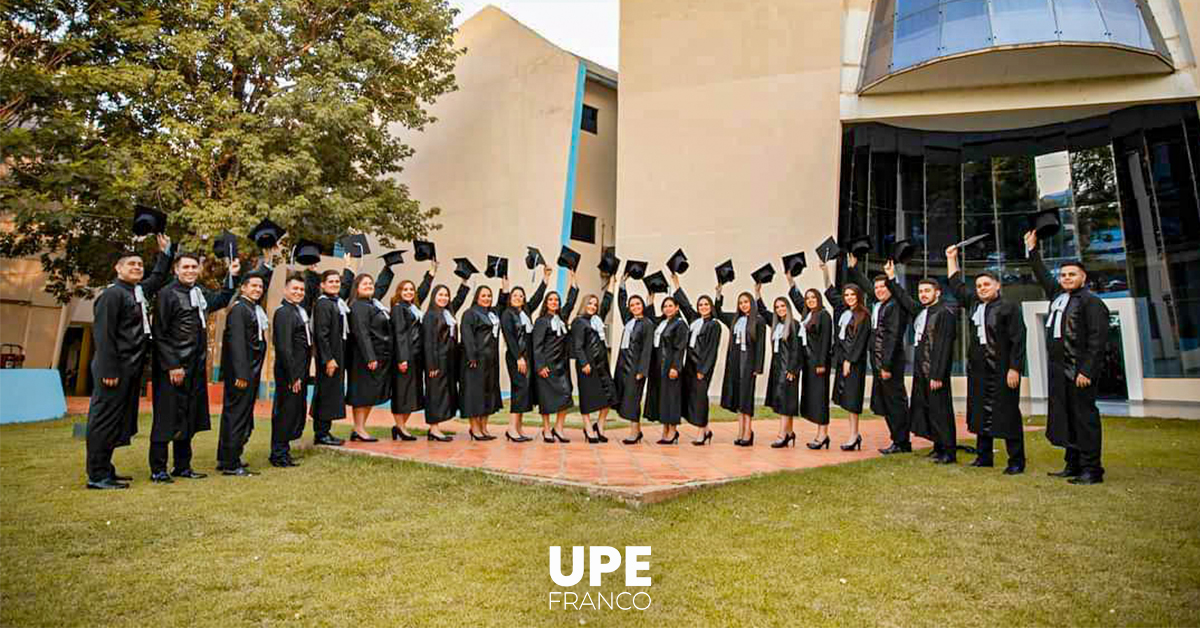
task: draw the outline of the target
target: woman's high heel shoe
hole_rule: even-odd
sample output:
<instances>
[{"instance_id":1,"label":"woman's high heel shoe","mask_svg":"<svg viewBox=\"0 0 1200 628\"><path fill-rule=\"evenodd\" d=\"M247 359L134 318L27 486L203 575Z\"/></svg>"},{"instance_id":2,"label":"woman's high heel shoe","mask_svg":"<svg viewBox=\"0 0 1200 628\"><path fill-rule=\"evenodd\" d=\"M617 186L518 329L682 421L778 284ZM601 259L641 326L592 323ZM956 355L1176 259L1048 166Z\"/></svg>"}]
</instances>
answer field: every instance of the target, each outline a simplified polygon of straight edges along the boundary
<instances>
[{"instance_id":1,"label":"woman's high heel shoe","mask_svg":"<svg viewBox=\"0 0 1200 628\"><path fill-rule=\"evenodd\" d=\"M554 438L561 443L570 443L570 440L557 433L556 428L552 428L551 433Z\"/></svg>"},{"instance_id":2,"label":"woman's high heel shoe","mask_svg":"<svg viewBox=\"0 0 1200 628\"><path fill-rule=\"evenodd\" d=\"M601 443L606 443L610 441L600 430L598 423L593 423L592 426L594 432L597 440Z\"/></svg>"},{"instance_id":3,"label":"woman's high heel shoe","mask_svg":"<svg viewBox=\"0 0 1200 628\"><path fill-rule=\"evenodd\" d=\"M507 441L521 443L530 441L532 438L528 436L522 435L517 437L513 437L508 431L505 431L505 436Z\"/></svg>"},{"instance_id":4,"label":"woman's high heel shoe","mask_svg":"<svg viewBox=\"0 0 1200 628\"><path fill-rule=\"evenodd\" d=\"M701 439L692 441L693 446L702 446L707 444L712 439L713 435L713 431L706 431L704 435Z\"/></svg>"},{"instance_id":5,"label":"woman's high heel shoe","mask_svg":"<svg viewBox=\"0 0 1200 628\"><path fill-rule=\"evenodd\" d=\"M791 432L779 440L772 442L770 446L777 449L795 445L796 437L795 433Z\"/></svg>"},{"instance_id":6,"label":"woman's high heel shoe","mask_svg":"<svg viewBox=\"0 0 1200 628\"><path fill-rule=\"evenodd\" d=\"M599 444L599 439L592 436L586 427L582 430L586 442L590 444Z\"/></svg>"},{"instance_id":7,"label":"woman's high heel shoe","mask_svg":"<svg viewBox=\"0 0 1200 628\"><path fill-rule=\"evenodd\" d=\"M473 431L469 429L468 431L471 441L477 441L475 440L483 441L489 440L481 435L476 435Z\"/></svg>"},{"instance_id":8,"label":"woman's high heel shoe","mask_svg":"<svg viewBox=\"0 0 1200 628\"><path fill-rule=\"evenodd\" d=\"M840 445L841 451L846 451L861 450L862 440L861 433L856 437L855 441L849 444L844 444Z\"/></svg>"},{"instance_id":9,"label":"woman's high heel shoe","mask_svg":"<svg viewBox=\"0 0 1200 628\"><path fill-rule=\"evenodd\" d=\"M754 433L752 430L748 439L740 439L735 441L735 445L746 447L752 447L754 442Z\"/></svg>"},{"instance_id":10,"label":"woman's high heel shoe","mask_svg":"<svg viewBox=\"0 0 1200 628\"><path fill-rule=\"evenodd\" d=\"M663 445L677 445L679 438L679 433L680 432L676 431L672 439L669 440L664 438L658 440L656 444Z\"/></svg>"},{"instance_id":11,"label":"woman's high heel shoe","mask_svg":"<svg viewBox=\"0 0 1200 628\"><path fill-rule=\"evenodd\" d=\"M414 441L418 439L416 437L406 433L399 428L400 427L393 426L391 430L391 437L393 441L399 440L404 441Z\"/></svg>"},{"instance_id":12,"label":"woman's high heel shoe","mask_svg":"<svg viewBox=\"0 0 1200 628\"><path fill-rule=\"evenodd\" d=\"M440 436L430 431L427 434L427 440L431 441L444 442L449 442L453 440L453 436L445 435Z\"/></svg>"},{"instance_id":13,"label":"woman's high heel shoe","mask_svg":"<svg viewBox=\"0 0 1200 628\"><path fill-rule=\"evenodd\" d=\"M378 439L370 436L365 437L360 435L355 431L351 431L350 438L351 441L369 442L378 442Z\"/></svg>"},{"instance_id":14,"label":"woman's high heel shoe","mask_svg":"<svg viewBox=\"0 0 1200 628\"><path fill-rule=\"evenodd\" d=\"M644 433L639 432L636 437L632 438L627 437L620 442L626 445L631 445L639 443L643 440Z\"/></svg>"},{"instance_id":15,"label":"woman's high heel shoe","mask_svg":"<svg viewBox=\"0 0 1200 628\"><path fill-rule=\"evenodd\" d=\"M542 430L541 435L542 439L544 443L554 443L555 439L551 436L547 436L545 432L543 431Z\"/></svg>"},{"instance_id":16,"label":"woman's high heel shoe","mask_svg":"<svg viewBox=\"0 0 1200 628\"><path fill-rule=\"evenodd\" d=\"M828 449L830 445L830 439L827 435L822 441L813 441L806 443L806 447L811 450L819 450L823 448Z\"/></svg>"}]
</instances>

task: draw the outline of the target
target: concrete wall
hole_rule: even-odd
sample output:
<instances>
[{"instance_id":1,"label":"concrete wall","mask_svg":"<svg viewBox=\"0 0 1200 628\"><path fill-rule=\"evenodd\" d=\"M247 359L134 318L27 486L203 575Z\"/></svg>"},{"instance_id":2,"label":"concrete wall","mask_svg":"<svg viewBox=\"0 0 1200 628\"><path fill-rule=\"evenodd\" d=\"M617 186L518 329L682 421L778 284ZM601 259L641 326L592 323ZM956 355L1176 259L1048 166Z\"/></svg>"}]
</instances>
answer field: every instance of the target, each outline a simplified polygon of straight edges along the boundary
<instances>
[{"instance_id":1,"label":"concrete wall","mask_svg":"<svg viewBox=\"0 0 1200 628\"><path fill-rule=\"evenodd\" d=\"M53 368L57 359L58 346L65 323L64 316L65 308L44 291L46 277L37 258L0 259L0 342L21 344L27 354L23 367L42 369Z\"/></svg>"}]
</instances>

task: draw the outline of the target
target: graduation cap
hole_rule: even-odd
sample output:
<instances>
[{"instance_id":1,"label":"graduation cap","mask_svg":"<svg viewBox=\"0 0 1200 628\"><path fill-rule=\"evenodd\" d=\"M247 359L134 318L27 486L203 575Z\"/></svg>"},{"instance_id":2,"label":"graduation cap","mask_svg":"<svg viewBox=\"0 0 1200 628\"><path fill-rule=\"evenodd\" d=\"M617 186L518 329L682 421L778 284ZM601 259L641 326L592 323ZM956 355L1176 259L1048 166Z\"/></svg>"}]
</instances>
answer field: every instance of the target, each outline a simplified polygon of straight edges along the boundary
<instances>
[{"instance_id":1,"label":"graduation cap","mask_svg":"<svg viewBox=\"0 0 1200 628\"><path fill-rule=\"evenodd\" d=\"M644 277L643 281L647 289L650 294L661 293L666 293L668 290L668 283L665 277L661 271L657 271L654 273Z\"/></svg>"},{"instance_id":2,"label":"graduation cap","mask_svg":"<svg viewBox=\"0 0 1200 628\"><path fill-rule=\"evenodd\" d=\"M417 240L413 241L414 249L414 257L417 262L431 260L436 262L436 249L434 243L427 241Z\"/></svg>"},{"instance_id":3,"label":"graduation cap","mask_svg":"<svg viewBox=\"0 0 1200 628\"><path fill-rule=\"evenodd\" d=\"M297 263L307 266L319 263L322 255L322 246L310 240L299 240L293 249L292 259Z\"/></svg>"},{"instance_id":4,"label":"graduation cap","mask_svg":"<svg viewBox=\"0 0 1200 628\"><path fill-rule=\"evenodd\" d=\"M606 275L614 275L618 270L620 263L620 259L615 256L615 247L605 247L598 265L600 272Z\"/></svg>"},{"instance_id":5,"label":"graduation cap","mask_svg":"<svg viewBox=\"0 0 1200 628\"><path fill-rule=\"evenodd\" d=\"M454 258L454 262L456 263L456 267L454 274L464 280L468 280L472 275L478 273L478 270L468 258Z\"/></svg>"},{"instance_id":6,"label":"graduation cap","mask_svg":"<svg viewBox=\"0 0 1200 628\"><path fill-rule=\"evenodd\" d=\"M538 248L527 246L527 254L525 258L526 269L533 270L536 266L545 264L545 260Z\"/></svg>"},{"instance_id":7,"label":"graduation cap","mask_svg":"<svg viewBox=\"0 0 1200 628\"><path fill-rule=\"evenodd\" d=\"M1061 222L1058 208L1050 208L1035 212L1030 217L1030 221L1035 232L1039 240L1051 238L1059 232L1061 228Z\"/></svg>"},{"instance_id":8,"label":"graduation cap","mask_svg":"<svg viewBox=\"0 0 1200 628\"><path fill-rule=\"evenodd\" d=\"M817 247L816 251L823 262L827 262L841 253L841 250L835 240L831 237L829 237Z\"/></svg>"},{"instance_id":9,"label":"graduation cap","mask_svg":"<svg viewBox=\"0 0 1200 628\"><path fill-rule=\"evenodd\" d=\"M284 229L272 221L268 218L264 218L260 223L253 228L249 234L249 239L262 249L266 249L274 247L286 232Z\"/></svg>"},{"instance_id":10,"label":"graduation cap","mask_svg":"<svg viewBox=\"0 0 1200 628\"><path fill-rule=\"evenodd\" d=\"M715 268L715 271L718 283L722 285L730 283L735 280L735 271L731 260L727 260Z\"/></svg>"},{"instance_id":11,"label":"graduation cap","mask_svg":"<svg viewBox=\"0 0 1200 628\"><path fill-rule=\"evenodd\" d=\"M807 265L805 252L798 252L782 257L784 271L790 276L793 277L800 275Z\"/></svg>"},{"instance_id":12,"label":"graduation cap","mask_svg":"<svg viewBox=\"0 0 1200 628\"><path fill-rule=\"evenodd\" d=\"M631 278L636 280L640 280L644 278L649 263L642 261L635 261L631 260L625 262L626 274Z\"/></svg>"},{"instance_id":13,"label":"graduation cap","mask_svg":"<svg viewBox=\"0 0 1200 628\"><path fill-rule=\"evenodd\" d=\"M860 258L870 251L870 238L867 236L860 236L850 240L849 248L852 254L856 257Z\"/></svg>"},{"instance_id":14,"label":"graduation cap","mask_svg":"<svg viewBox=\"0 0 1200 628\"><path fill-rule=\"evenodd\" d=\"M349 234L342 237L339 241L343 249L355 258L360 258L367 254L371 253L367 237L363 234Z\"/></svg>"},{"instance_id":15,"label":"graduation cap","mask_svg":"<svg viewBox=\"0 0 1200 628\"><path fill-rule=\"evenodd\" d=\"M506 278L508 273L508 258L489 255L485 272L485 276L489 278Z\"/></svg>"},{"instance_id":16,"label":"graduation cap","mask_svg":"<svg viewBox=\"0 0 1200 628\"><path fill-rule=\"evenodd\" d=\"M891 259L895 262L901 264L906 264L913 258L918 247L912 240L901 240L894 243L892 250L892 254Z\"/></svg>"},{"instance_id":17,"label":"graduation cap","mask_svg":"<svg viewBox=\"0 0 1200 628\"><path fill-rule=\"evenodd\" d=\"M215 256L219 259L233 258L237 256L237 237L227 230L214 240L213 249Z\"/></svg>"},{"instance_id":18,"label":"graduation cap","mask_svg":"<svg viewBox=\"0 0 1200 628\"><path fill-rule=\"evenodd\" d=\"M771 282L775 274L775 270L770 263L768 263L753 272L751 275L754 280L757 284L766 284Z\"/></svg>"},{"instance_id":19,"label":"graduation cap","mask_svg":"<svg viewBox=\"0 0 1200 628\"><path fill-rule=\"evenodd\" d=\"M156 234L165 232L167 220L166 213L151 207L143 205L136 205L134 209L134 216L132 226L133 233L138 236L144 236L152 233Z\"/></svg>"},{"instance_id":20,"label":"graduation cap","mask_svg":"<svg viewBox=\"0 0 1200 628\"><path fill-rule=\"evenodd\" d=\"M666 264L671 271L676 274L682 274L686 272L689 267L687 258L682 249L678 249L669 259Z\"/></svg>"},{"instance_id":21,"label":"graduation cap","mask_svg":"<svg viewBox=\"0 0 1200 628\"><path fill-rule=\"evenodd\" d=\"M243 284L248 280L254 278L259 278L265 283L268 277L271 275L272 271L262 266L258 266L243 275Z\"/></svg>"},{"instance_id":22,"label":"graduation cap","mask_svg":"<svg viewBox=\"0 0 1200 628\"><path fill-rule=\"evenodd\" d=\"M403 250L394 250L379 256L383 259L386 266L390 266L404 263L403 254L407 251Z\"/></svg>"},{"instance_id":23,"label":"graduation cap","mask_svg":"<svg viewBox=\"0 0 1200 628\"><path fill-rule=\"evenodd\" d=\"M557 266L567 268L572 271L576 270L581 257L579 253L566 246L563 246L557 261Z\"/></svg>"}]
</instances>

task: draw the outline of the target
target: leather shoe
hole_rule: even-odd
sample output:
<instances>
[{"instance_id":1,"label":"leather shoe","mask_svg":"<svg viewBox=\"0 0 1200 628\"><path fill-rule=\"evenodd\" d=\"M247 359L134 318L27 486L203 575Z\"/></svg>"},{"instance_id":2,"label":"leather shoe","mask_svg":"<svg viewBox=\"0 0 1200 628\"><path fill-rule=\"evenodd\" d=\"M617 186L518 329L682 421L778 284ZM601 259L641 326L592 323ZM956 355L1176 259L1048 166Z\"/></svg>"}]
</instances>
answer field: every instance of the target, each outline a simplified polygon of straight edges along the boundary
<instances>
[{"instance_id":1,"label":"leather shoe","mask_svg":"<svg viewBox=\"0 0 1200 628\"><path fill-rule=\"evenodd\" d=\"M1047 475L1051 477L1066 478L1073 478L1081 476L1083 473L1082 469L1070 467L1066 467L1061 471L1048 473Z\"/></svg>"},{"instance_id":2,"label":"leather shoe","mask_svg":"<svg viewBox=\"0 0 1200 628\"><path fill-rule=\"evenodd\" d=\"M151 481L157 483L173 483L174 481L168 473L164 471L156 472L151 474Z\"/></svg>"},{"instance_id":3,"label":"leather shoe","mask_svg":"<svg viewBox=\"0 0 1200 628\"><path fill-rule=\"evenodd\" d=\"M1082 472L1079 476L1069 479L1068 483L1076 485L1085 485L1098 484L1103 482L1103 476L1099 474L1088 472Z\"/></svg>"},{"instance_id":4,"label":"leather shoe","mask_svg":"<svg viewBox=\"0 0 1200 628\"><path fill-rule=\"evenodd\" d=\"M314 445L340 446L344 444L344 440L333 436L330 434L327 434L316 437L314 440Z\"/></svg>"},{"instance_id":5,"label":"leather shoe","mask_svg":"<svg viewBox=\"0 0 1200 628\"><path fill-rule=\"evenodd\" d=\"M986 460L982 458L977 457L969 466L974 467L979 467L990 468L994 466L994 461L990 460Z\"/></svg>"},{"instance_id":6,"label":"leather shoe","mask_svg":"<svg viewBox=\"0 0 1200 628\"><path fill-rule=\"evenodd\" d=\"M257 475L257 473L252 472L246 467L238 467L234 469L229 469L222 471L222 475L231 476L248 477Z\"/></svg>"},{"instance_id":7,"label":"leather shoe","mask_svg":"<svg viewBox=\"0 0 1200 628\"><path fill-rule=\"evenodd\" d=\"M1004 475L1017 475L1022 474L1026 471L1024 466L1020 466L1008 465L1003 472Z\"/></svg>"},{"instance_id":8,"label":"leather shoe","mask_svg":"<svg viewBox=\"0 0 1200 628\"><path fill-rule=\"evenodd\" d=\"M110 476L110 479L119 482L130 482L134 479L130 476L126 475L121 475L115 472Z\"/></svg>"},{"instance_id":9,"label":"leather shoe","mask_svg":"<svg viewBox=\"0 0 1200 628\"><path fill-rule=\"evenodd\" d=\"M901 446L893 442L889 447L878 450L880 454L889 455L898 453L902 453L904 450Z\"/></svg>"},{"instance_id":10,"label":"leather shoe","mask_svg":"<svg viewBox=\"0 0 1200 628\"><path fill-rule=\"evenodd\" d=\"M116 481L112 477L97 481L88 481L86 485L88 489L99 490L124 489L129 488L129 484Z\"/></svg>"},{"instance_id":11,"label":"leather shoe","mask_svg":"<svg viewBox=\"0 0 1200 628\"><path fill-rule=\"evenodd\" d=\"M190 468L172 471L171 475L175 477L190 479L202 479L208 476L206 474L197 472Z\"/></svg>"}]
</instances>

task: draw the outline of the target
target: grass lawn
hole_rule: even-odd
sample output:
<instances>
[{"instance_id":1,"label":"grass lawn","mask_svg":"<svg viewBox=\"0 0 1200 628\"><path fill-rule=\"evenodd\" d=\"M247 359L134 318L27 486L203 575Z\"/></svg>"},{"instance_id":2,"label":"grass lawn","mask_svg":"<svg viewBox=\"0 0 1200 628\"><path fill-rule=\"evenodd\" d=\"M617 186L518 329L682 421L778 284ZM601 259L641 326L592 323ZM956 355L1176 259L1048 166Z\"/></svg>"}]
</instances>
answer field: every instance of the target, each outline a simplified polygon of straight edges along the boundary
<instances>
[{"instance_id":1,"label":"grass lawn","mask_svg":"<svg viewBox=\"0 0 1200 628\"><path fill-rule=\"evenodd\" d=\"M703 490L666 503L638 508L564 489L521 485L479 473L324 451L307 451L299 469L267 468L268 424L259 421L246 459L264 474L253 478L218 477L160 487L147 481L147 417L133 447L118 450L116 465L137 478L129 491L100 492L83 490L84 443L71 437L71 420L0 427L0 626L283 626L521 626L814 625L1027 626L1031 625L1200 626L1200 421L1106 418L1105 485L1078 488L1044 474L1061 466L1061 455L1039 434L1029 434L1030 473L1012 479L992 470L938 467L915 455L774 475ZM651 545L652 606L648 611L547 610L549 545ZM196 439L196 467L212 471L216 433L208 432ZM605 595L623 591L623 570L605 577Z\"/></svg>"}]
</instances>

